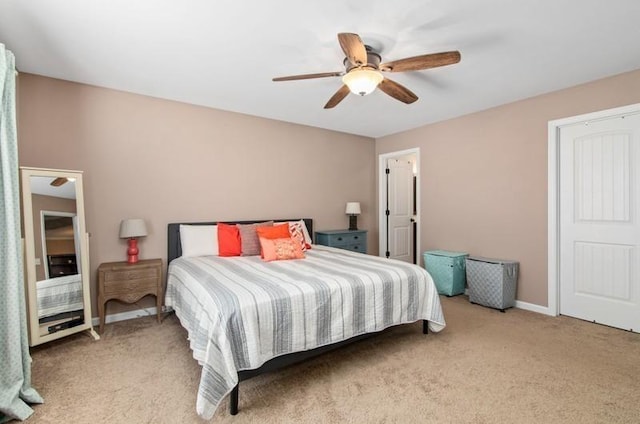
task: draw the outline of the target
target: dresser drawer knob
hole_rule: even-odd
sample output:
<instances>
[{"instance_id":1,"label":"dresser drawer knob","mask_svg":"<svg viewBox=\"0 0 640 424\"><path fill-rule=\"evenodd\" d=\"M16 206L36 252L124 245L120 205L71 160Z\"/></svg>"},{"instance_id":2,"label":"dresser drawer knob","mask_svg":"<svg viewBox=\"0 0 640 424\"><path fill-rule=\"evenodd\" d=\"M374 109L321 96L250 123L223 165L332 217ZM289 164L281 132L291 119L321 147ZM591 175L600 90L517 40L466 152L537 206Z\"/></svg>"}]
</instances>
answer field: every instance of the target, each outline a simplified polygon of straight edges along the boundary
<instances>
[{"instance_id":1,"label":"dresser drawer knob","mask_svg":"<svg viewBox=\"0 0 640 424\"><path fill-rule=\"evenodd\" d=\"M359 236L354 236L354 240L355 238L357 241L358 237Z\"/></svg>"},{"instance_id":2,"label":"dresser drawer knob","mask_svg":"<svg viewBox=\"0 0 640 424\"><path fill-rule=\"evenodd\" d=\"M342 241L342 237L338 237L337 239L338 241Z\"/></svg>"}]
</instances>

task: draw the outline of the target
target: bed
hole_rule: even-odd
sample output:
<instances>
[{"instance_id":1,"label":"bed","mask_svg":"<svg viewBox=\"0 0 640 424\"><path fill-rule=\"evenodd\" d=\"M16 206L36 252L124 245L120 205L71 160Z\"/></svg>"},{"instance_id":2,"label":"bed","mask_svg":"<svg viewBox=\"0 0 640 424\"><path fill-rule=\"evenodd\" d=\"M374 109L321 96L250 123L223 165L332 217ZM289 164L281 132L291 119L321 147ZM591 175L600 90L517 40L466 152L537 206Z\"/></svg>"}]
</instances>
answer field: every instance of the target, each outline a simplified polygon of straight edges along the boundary
<instances>
[{"instance_id":1,"label":"bed","mask_svg":"<svg viewBox=\"0 0 640 424\"><path fill-rule=\"evenodd\" d=\"M224 397L230 394L230 411L234 416L238 411L238 381L306 359L396 325L423 320L423 332L443 330L445 323L436 289L428 273L422 268L411 264L314 244L304 259L266 262L258 256L219 257L213 256L181 257L180 224L168 224L168 271L165 304L173 309L187 333L194 358L203 366L196 404L197 414L206 419L211 418ZM307 229L312 235L312 220L304 219ZM210 223L186 223L190 225L214 225Z\"/></svg>"},{"instance_id":2,"label":"bed","mask_svg":"<svg viewBox=\"0 0 640 424\"><path fill-rule=\"evenodd\" d=\"M41 336L54 333L58 331L80 325L84 323L84 319L82 283L81 274L68 275L52 278L36 282L37 309L39 326L39 332Z\"/></svg>"},{"instance_id":3,"label":"bed","mask_svg":"<svg viewBox=\"0 0 640 424\"><path fill-rule=\"evenodd\" d=\"M38 318L41 320L58 315L83 309L83 303L82 282L81 273L37 281L37 292Z\"/></svg>"}]
</instances>

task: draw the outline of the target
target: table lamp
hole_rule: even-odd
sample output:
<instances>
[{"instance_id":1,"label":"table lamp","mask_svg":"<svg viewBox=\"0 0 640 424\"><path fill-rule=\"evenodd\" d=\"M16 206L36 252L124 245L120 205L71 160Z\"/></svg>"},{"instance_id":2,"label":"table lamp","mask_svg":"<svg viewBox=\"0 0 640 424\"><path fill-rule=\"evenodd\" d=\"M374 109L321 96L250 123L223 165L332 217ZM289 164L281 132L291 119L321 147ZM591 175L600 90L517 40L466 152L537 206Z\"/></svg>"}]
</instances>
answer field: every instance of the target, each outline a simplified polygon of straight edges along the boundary
<instances>
[{"instance_id":1,"label":"table lamp","mask_svg":"<svg viewBox=\"0 0 640 424\"><path fill-rule=\"evenodd\" d=\"M128 239L128 247L127 252L128 258L127 263L134 264L138 262L138 255L139 251L137 245L137 238L147 236L147 231L145 221L142 219L126 219L121 221L119 237Z\"/></svg>"},{"instance_id":2,"label":"table lamp","mask_svg":"<svg viewBox=\"0 0 640 424\"><path fill-rule=\"evenodd\" d=\"M346 205L346 214L349 215L349 226L348 230L351 231L357 230L357 217L361 212L360 202L348 202Z\"/></svg>"}]
</instances>

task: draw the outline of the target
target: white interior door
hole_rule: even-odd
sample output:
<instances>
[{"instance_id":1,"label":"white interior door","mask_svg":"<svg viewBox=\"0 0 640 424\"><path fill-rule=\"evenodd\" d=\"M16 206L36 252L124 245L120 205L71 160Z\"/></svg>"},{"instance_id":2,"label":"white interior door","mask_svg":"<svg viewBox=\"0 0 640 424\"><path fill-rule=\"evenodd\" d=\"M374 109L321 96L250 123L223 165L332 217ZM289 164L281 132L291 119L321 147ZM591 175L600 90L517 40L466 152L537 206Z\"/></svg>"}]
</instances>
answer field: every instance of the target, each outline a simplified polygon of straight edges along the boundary
<instances>
[{"instance_id":1,"label":"white interior door","mask_svg":"<svg viewBox=\"0 0 640 424\"><path fill-rule=\"evenodd\" d=\"M413 247L412 240L413 230L412 221L414 208L413 207L413 162L407 159L400 158L387 160L388 178L388 237L389 253L388 257L408 262L413 263Z\"/></svg>"},{"instance_id":2,"label":"white interior door","mask_svg":"<svg viewBox=\"0 0 640 424\"><path fill-rule=\"evenodd\" d=\"M566 126L560 129L560 306L560 313L566 315L632 331L640 332L640 259L639 253L640 237L640 168L640 114L635 114Z\"/></svg>"}]
</instances>

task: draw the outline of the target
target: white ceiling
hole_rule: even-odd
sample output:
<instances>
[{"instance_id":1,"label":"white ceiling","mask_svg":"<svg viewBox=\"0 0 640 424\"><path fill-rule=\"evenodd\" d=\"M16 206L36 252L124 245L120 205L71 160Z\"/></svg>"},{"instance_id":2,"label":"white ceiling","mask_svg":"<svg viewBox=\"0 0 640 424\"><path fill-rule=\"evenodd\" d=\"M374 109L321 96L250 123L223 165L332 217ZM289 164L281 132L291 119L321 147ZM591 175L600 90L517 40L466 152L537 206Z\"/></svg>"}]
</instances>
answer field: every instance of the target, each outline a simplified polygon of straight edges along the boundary
<instances>
[{"instance_id":1,"label":"white ceiling","mask_svg":"<svg viewBox=\"0 0 640 424\"><path fill-rule=\"evenodd\" d=\"M52 186L51 184L57 177L34 176L30 176L30 188L32 193L42 195L70 199L76 199L76 192L75 181L69 181L59 186Z\"/></svg>"},{"instance_id":2,"label":"white ceiling","mask_svg":"<svg viewBox=\"0 0 640 424\"><path fill-rule=\"evenodd\" d=\"M273 0L269 1L207 0L120 0L102 1L70 0L1 0L0 5L0 41L13 51L20 71L274 119L373 137L378 137L612 75L640 68L640 1L636 0L392 0ZM342 84L338 77L273 83L271 77L342 70L343 55L335 35L340 32L358 32L365 43L380 50L383 61L450 50L459 50L463 58L459 64L419 72L385 74L415 92L421 99L408 106L378 91L363 98L351 94L333 110L323 110L324 104Z\"/></svg>"}]
</instances>

